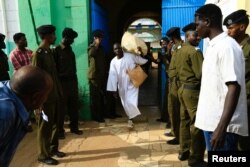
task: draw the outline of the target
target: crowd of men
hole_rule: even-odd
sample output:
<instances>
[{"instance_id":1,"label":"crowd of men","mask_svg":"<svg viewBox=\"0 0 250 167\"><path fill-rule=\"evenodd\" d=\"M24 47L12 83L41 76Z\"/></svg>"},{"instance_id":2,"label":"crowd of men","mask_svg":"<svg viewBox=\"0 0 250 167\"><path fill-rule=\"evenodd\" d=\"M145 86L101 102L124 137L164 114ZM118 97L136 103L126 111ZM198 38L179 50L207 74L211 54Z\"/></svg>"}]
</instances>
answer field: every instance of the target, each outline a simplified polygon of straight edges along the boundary
<instances>
[{"instance_id":1,"label":"crowd of men","mask_svg":"<svg viewBox=\"0 0 250 167\"><path fill-rule=\"evenodd\" d=\"M168 105L169 123L172 130L164 135L175 137L171 140L167 141L167 144L180 145L178 159L182 161L187 159L189 166L206 166L204 159L205 148L208 151L250 151L249 124L249 81L250 77L249 72L250 68L248 60L250 55L250 39L246 31L249 23L249 19L246 11L241 9L232 13L225 18L223 23L228 29L227 33L222 30L222 13L219 7L213 4L206 4L195 11L195 22L189 24L181 29L185 34L185 42L181 39L179 27L172 27L166 33L166 37L162 38L161 45L164 50L161 60L166 66L166 73L168 77L168 97L167 101ZM197 47L201 38L209 38L208 45L203 55L202 51ZM159 118L162 120L167 120L167 116Z\"/></svg>"},{"instance_id":2,"label":"crowd of men","mask_svg":"<svg viewBox=\"0 0 250 167\"><path fill-rule=\"evenodd\" d=\"M204 159L205 148L209 151L227 151L250 150L249 128L250 84L250 65L249 61L250 51L250 37L245 33L249 23L248 15L245 10L239 10L231 14L224 19L223 23L228 29L228 34L222 30L222 14L220 8L213 4L207 4L196 10L194 18L195 22L189 24L181 29L185 34L185 42L181 39L179 27L172 27L166 33L166 37L162 38L161 45L164 51L160 59L166 66L166 73L168 77L167 88L167 106L171 131L165 135L175 137L167 144L180 144L178 160L188 160L188 165L194 167L206 166ZM78 84L76 72L76 58L71 46L78 35L72 28L65 28L62 33L62 41L55 49L51 49L51 45L55 43L55 34L56 28L52 25L44 25L37 28L41 42L38 48L33 52L27 48L27 41L24 33L18 33L13 36L16 46L9 56L14 68L14 73L11 80L8 73L9 69L7 55L1 50L5 48L4 40L5 36L0 33L0 80L5 82L0 82L0 125L0 166L8 166L18 144L26 133L29 120L29 111L34 111L37 117L38 147L38 161L50 165L57 165L58 161L52 157L63 157L67 154L58 151L59 139L65 139L64 120L65 114L69 114L70 122L69 127L71 133L79 135L83 133L78 126ZM90 87L90 97L92 117L96 122L104 122L105 117L113 118L122 117L115 112L115 106L109 105L109 109L103 105L108 98L108 103L117 97L118 93L125 111L128 116L128 127L133 127L132 119L141 113L137 107L138 99L138 89L133 86L127 74L127 70L135 68L135 64L144 64L148 61L140 56L136 56L123 50L120 43L115 43L113 49L115 56L111 61L110 66L101 43L104 36L102 30L95 30L93 34L93 41L88 48L89 64L88 76ZM209 42L204 55L198 47L201 38L209 38ZM168 118L161 118L162 121Z\"/></svg>"}]
</instances>

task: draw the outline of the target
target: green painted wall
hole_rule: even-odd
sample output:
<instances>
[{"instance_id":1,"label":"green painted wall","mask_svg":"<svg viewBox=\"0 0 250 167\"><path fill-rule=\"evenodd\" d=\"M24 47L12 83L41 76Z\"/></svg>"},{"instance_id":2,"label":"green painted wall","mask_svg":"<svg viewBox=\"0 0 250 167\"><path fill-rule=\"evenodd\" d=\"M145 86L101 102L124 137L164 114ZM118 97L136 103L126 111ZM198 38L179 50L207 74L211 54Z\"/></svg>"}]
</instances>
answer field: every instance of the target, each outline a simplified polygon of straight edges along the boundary
<instances>
[{"instance_id":1,"label":"green painted wall","mask_svg":"<svg viewBox=\"0 0 250 167\"><path fill-rule=\"evenodd\" d=\"M62 30L66 27L70 27L78 32L78 38L76 38L73 45L73 49L76 55L77 69L77 74L78 78L81 101L83 103L83 107L81 111L81 118L87 120L91 118L90 114L89 101L89 87L87 77L88 66L88 62L87 49L89 41L89 29L90 25L89 20L89 0L52 0L48 1L44 0L31 0L36 27L37 27L43 24L52 24L57 27L56 33L57 37L56 44L59 44L62 38L61 35ZM20 25L21 31L26 34L29 46L33 50L37 48L34 29L32 23L31 15L28 4L28 1L22 1L22 3L19 3L19 9Z\"/></svg>"}]
</instances>

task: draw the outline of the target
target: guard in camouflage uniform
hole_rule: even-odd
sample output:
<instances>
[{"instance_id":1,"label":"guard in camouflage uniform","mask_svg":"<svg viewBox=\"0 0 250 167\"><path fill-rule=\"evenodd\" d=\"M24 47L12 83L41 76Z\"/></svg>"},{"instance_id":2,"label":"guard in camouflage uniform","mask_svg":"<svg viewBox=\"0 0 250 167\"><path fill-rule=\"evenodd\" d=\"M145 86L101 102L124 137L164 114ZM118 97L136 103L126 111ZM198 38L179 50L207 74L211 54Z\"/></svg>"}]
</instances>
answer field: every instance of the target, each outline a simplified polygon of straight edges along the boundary
<instances>
[{"instance_id":1,"label":"guard in camouflage uniform","mask_svg":"<svg viewBox=\"0 0 250 167\"><path fill-rule=\"evenodd\" d=\"M58 161L52 158L52 156L63 157L65 156L65 153L58 151L58 122L58 118L60 113L58 110L59 99L62 93L57 73L56 66L54 59L54 52L50 49L50 45L54 43L56 38L55 33L56 28L51 25L43 25L36 29L42 41L38 49L33 53L32 58L32 65L39 67L49 73L52 78L53 82L53 88L49 95L47 100L43 106L43 113L41 113L38 119L38 161L50 165L54 165L58 164Z\"/></svg>"},{"instance_id":2,"label":"guard in camouflage uniform","mask_svg":"<svg viewBox=\"0 0 250 167\"><path fill-rule=\"evenodd\" d=\"M178 79L176 72L176 67L177 65L175 61L176 57L179 56L179 49L181 49L183 41L181 40L180 33L180 28L178 27L173 27L168 30L166 34L174 44L172 47L171 56L170 64L168 70L169 84L168 103L168 111L171 124L171 130L174 134L175 138L166 142L173 145L179 144L179 138L180 118L180 105L178 97L179 80Z\"/></svg>"},{"instance_id":3,"label":"guard in camouflage uniform","mask_svg":"<svg viewBox=\"0 0 250 167\"><path fill-rule=\"evenodd\" d=\"M246 89L247 97L248 117L248 122L249 136L250 134L250 85L250 38L248 34L246 34L246 30L249 24L249 17L246 12L246 11L241 9L232 13L225 18L223 24L227 26L228 31L228 35L232 37L238 42L242 49L244 54L245 60L245 73ZM239 150L244 151L250 151L250 138L248 135L247 137L239 136L239 144L238 146Z\"/></svg>"},{"instance_id":4,"label":"guard in camouflage uniform","mask_svg":"<svg viewBox=\"0 0 250 167\"><path fill-rule=\"evenodd\" d=\"M4 35L0 33L0 81L9 80L10 78L8 72L9 71L8 58L6 54L1 50L6 48L5 42L4 44L5 35Z\"/></svg>"},{"instance_id":5,"label":"guard in camouflage uniform","mask_svg":"<svg viewBox=\"0 0 250 167\"><path fill-rule=\"evenodd\" d=\"M183 28L183 30L186 34L186 42L182 44L182 48L178 50L178 55L176 58L176 72L180 83L180 87L178 91L178 96L181 104L180 111L180 150L178 158L183 161L188 159L188 164L192 166L196 164L203 163L204 158L205 146L205 142L204 137L202 131L194 126L195 121L198 102L200 89L202 68L203 56L201 50L197 47L200 41L196 32L195 31L196 28L195 23L190 23Z\"/></svg>"}]
</instances>

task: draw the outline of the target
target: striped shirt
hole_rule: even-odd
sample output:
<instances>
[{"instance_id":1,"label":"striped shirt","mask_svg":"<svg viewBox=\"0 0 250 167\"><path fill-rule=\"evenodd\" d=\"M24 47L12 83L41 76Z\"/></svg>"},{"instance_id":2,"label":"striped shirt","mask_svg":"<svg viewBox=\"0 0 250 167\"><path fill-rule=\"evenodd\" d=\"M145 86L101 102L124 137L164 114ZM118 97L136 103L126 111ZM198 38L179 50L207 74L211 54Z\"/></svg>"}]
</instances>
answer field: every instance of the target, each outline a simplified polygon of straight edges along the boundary
<instances>
[{"instance_id":1,"label":"striped shirt","mask_svg":"<svg viewBox=\"0 0 250 167\"><path fill-rule=\"evenodd\" d=\"M23 51L17 48L15 48L10 54L10 60L13 65L14 69L17 70L22 67L27 65L31 64L32 51L28 49L26 49Z\"/></svg>"}]
</instances>

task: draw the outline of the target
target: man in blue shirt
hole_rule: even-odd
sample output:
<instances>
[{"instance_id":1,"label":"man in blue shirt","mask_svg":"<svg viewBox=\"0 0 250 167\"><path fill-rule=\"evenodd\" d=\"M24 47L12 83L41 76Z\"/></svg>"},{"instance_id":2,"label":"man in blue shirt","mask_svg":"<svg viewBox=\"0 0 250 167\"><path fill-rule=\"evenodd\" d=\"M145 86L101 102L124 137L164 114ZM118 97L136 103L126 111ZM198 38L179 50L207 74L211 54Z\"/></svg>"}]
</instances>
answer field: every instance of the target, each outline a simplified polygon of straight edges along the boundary
<instances>
[{"instance_id":1,"label":"man in blue shirt","mask_svg":"<svg viewBox=\"0 0 250 167\"><path fill-rule=\"evenodd\" d=\"M19 69L13 76L10 81L0 82L0 167L8 167L11 160L15 152L18 145L27 132L27 128L29 117L28 111L36 109L41 108L53 86L53 82L50 76L44 71L37 67L31 66L26 66Z\"/></svg>"}]
</instances>

